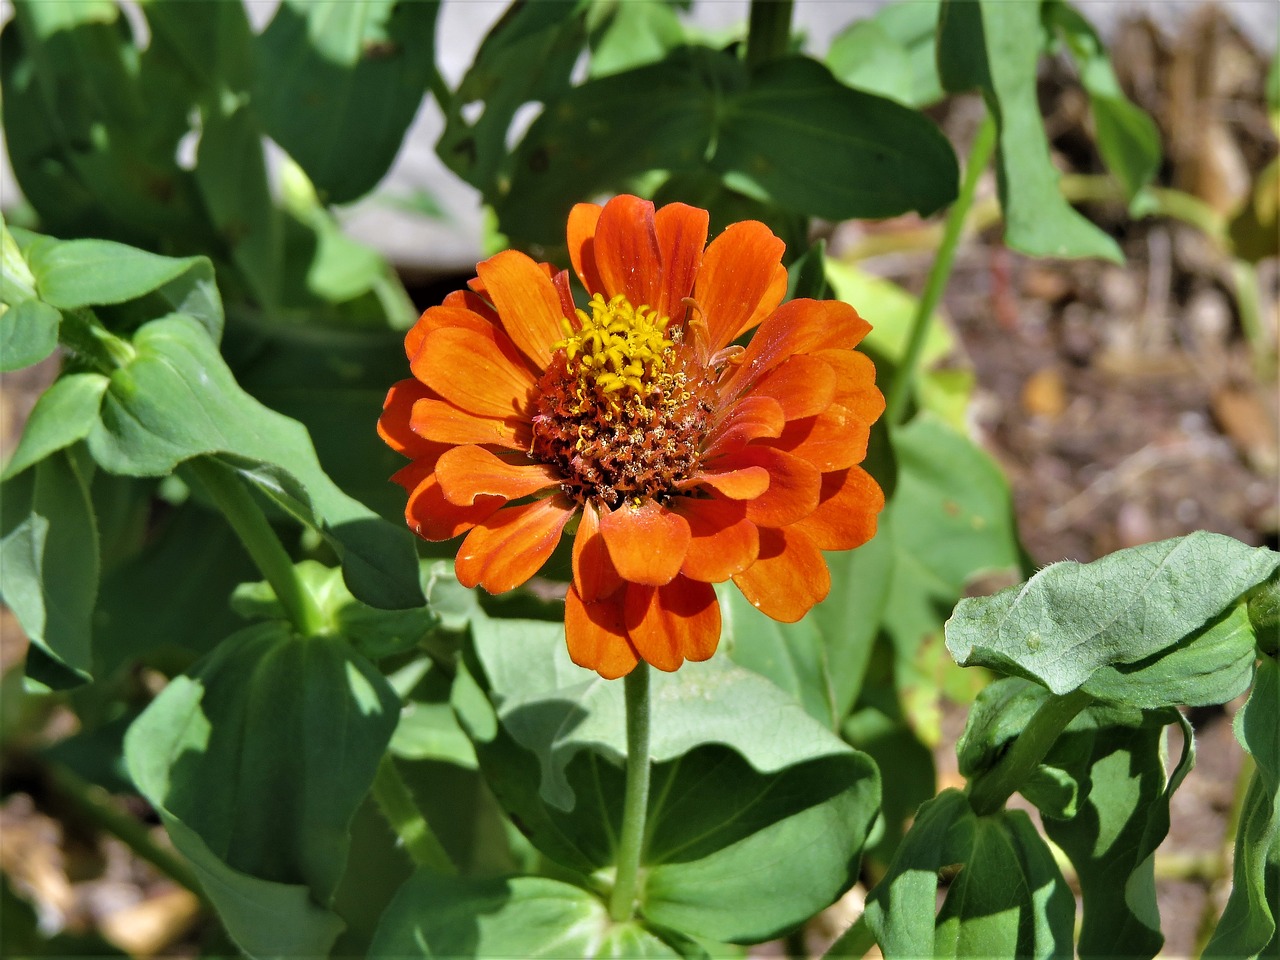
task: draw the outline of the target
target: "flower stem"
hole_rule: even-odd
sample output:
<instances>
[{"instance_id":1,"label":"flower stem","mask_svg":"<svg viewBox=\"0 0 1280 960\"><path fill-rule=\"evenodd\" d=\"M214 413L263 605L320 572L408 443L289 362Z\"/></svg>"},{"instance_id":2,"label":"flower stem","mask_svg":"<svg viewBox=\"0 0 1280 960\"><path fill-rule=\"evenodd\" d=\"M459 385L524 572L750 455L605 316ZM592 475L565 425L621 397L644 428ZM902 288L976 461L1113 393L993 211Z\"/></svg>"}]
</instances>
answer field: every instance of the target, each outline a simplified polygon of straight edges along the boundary
<instances>
[{"instance_id":1,"label":"flower stem","mask_svg":"<svg viewBox=\"0 0 1280 960\"><path fill-rule=\"evenodd\" d=\"M1078 690L1063 695L1050 697L1037 711L995 766L975 778L969 785L969 799L974 811L981 816L989 815L1001 809L1010 796L1026 782L1062 732L1076 715L1093 701L1091 695Z\"/></svg>"},{"instance_id":2,"label":"flower stem","mask_svg":"<svg viewBox=\"0 0 1280 960\"><path fill-rule=\"evenodd\" d=\"M649 746L650 738L649 666L642 661L624 680L627 748L625 793L616 877L610 901L610 915L615 921L622 922L634 917L639 867L644 839L650 780Z\"/></svg>"},{"instance_id":3,"label":"flower stem","mask_svg":"<svg viewBox=\"0 0 1280 960\"><path fill-rule=\"evenodd\" d=\"M775 59L785 54L789 47L793 5L793 0L751 0L746 49L746 62L748 69L754 69L769 60Z\"/></svg>"},{"instance_id":4,"label":"flower stem","mask_svg":"<svg viewBox=\"0 0 1280 960\"><path fill-rule=\"evenodd\" d=\"M978 131L970 150L964 176L958 197L948 213L942 241L930 270L924 291L917 305L905 354L899 364L887 395L885 421L891 427L901 423L905 414L910 389L929 330L931 319L949 279L964 224L972 206L978 181L990 158L995 146L997 129L994 117L988 113Z\"/></svg>"},{"instance_id":5,"label":"flower stem","mask_svg":"<svg viewBox=\"0 0 1280 960\"><path fill-rule=\"evenodd\" d=\"M293 563L266 518L240 480L227 468L210 457L197 457L184 464L183 472L201 486L225 516L257 566L273 589L288 619L302 636L314 636L323 630L324 617L314 600L298 578Z\"/></svg>"},{"instance_id":6,"label":"flower stem","mask_svg":"<svg viewBox=\"0 0 1280 960\"><path fill-rule=\"evenodd\" d=\"M458 871L446 851L417 806L409 789L402 778L390 754L384 754L373 783L373 797L379 809L401 842L414 863L446 875L457 875Z\"/></svg>"},{"instance_id":7,"label":"flower stem","mask_svg":"<svg viewBox=\"0 0 1280 960\"><path fill-rule=\"evenodd\" d=\"M824 956L827 958L861 958L875 945L876 941L867 921L865 913L858 917L860 918L840 936Z\"/></svg>"}]
</instances>

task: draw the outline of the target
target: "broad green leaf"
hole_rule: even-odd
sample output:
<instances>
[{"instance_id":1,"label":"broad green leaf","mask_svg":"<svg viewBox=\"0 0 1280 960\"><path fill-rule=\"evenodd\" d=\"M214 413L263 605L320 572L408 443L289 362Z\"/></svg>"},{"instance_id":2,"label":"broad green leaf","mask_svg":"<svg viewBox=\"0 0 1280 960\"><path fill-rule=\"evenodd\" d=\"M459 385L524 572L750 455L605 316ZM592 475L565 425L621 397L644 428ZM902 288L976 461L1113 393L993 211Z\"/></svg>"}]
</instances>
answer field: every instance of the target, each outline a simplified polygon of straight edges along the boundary
<instances>
[{"instance_id":1,"label":"broad green leaf","mask_svg":"<svg viewBox=\"0 0 1280 960\"><path fill-rule=\"evenodd\" d=\"M393 674L389 679L404 701L398 724L388 749L398 757L409 760L436 760L473 770L477 768L476 753L450 705L451 677L425 656ZM402 686L402 680L408 680L407 689Z\"/></svg>"},{"instance_id":2,"label":"broad green leaf","mask_svg":"<svg viewBox=\"0 0 1280 960\"><path fill-rule=\"evenodd\" d=\"M385 608L418 607L422 601L410 533L388 523L338 488L320 467L305 427L258 403L238 386L214 345L196 323L182 316L169 316L143 326L134 337L135 360L113 374L103 402L101 420L88 437L89 448L98 463L113 473L135 476L162 476L185 460L202 455L219 455L269 498L303 522L314 526L341 554L346 583L363 602Z\"/></svg>"},{"instance_id":3,"label":"broad green leaf","mask_svg":"<svg viewBox=\"0 0 1280 960\"><path fill-rule=\"evenodd\" d=\"M373 188L389 168L435 72L434 45L438 2L380 0L357 4L342 2L307 3L285 0L257 41L259 66L254 103L261 114L266 132L300 164L328 203L353 201Z\"/></svg>"},{"instance_id":4,"label":"broad green leaf","mask_svg":"<svg viewBox=\"0 0 1280 960\"><path fill-rule=\"evenodd\" d=\"M1241 810L1234 851L1233 887L1222 916L1204 955L1214 957L1246 957L1273 956L1280 943L1280 767L1280 669L1274 657L1262 656L1252 693L1235 718L1235 734L1257 764Z\"/></svg>"},{"instance_id":5,"label":"broad green leaf","mask_svg":"<svg viewBox=\"0 0 1280 960\"><path fill-rule=\"evenodd\" d=\"M7 226L2 212L0 212L0 303L12 306L36 297L34 277L24 257L23 248Z\"/></svg>"},{"instance_id":6,"label":"broad green leaf","mask_svg":"<svg viewBox=\"0 0 1280 960\"><path fill-rule=\"evenodd\" d=\"M179 69L190 77L192 100L219 94L223 91L241 93L249 90L254 70L253 30L243 4L223 3L218 0L184 0L178 4L170 0L140 0L152 34L152 41L145 55L162 63L155 65L175 72Z\"/></svg>"},{"instance_id":7,"label":"broad green leaf","mask_svg":"<svg viewBox=\"0 0 1280 960\"><path fill-rule=\"evenodd\" d=\"M1021 957L1070 956L1072 948L1075 900L1043 839L1024 811L1013 810L975 819L971 845L963 859L961 871L951 883L938 916L932 951L933 957Z\"/></svg>"},{"instance_id":8,"label":"broad green leaf","mask_svg":"<svg viewBox=\"0 0 1280 960\"><path fill-rule=\"evenodd\" d=\"M14 306L0 303L0 373L21 369L38 363L53 353L58 344L58 333L61 317L59 311L46 303L33 299L27 299Z\"/></svg>"},{"instance_id":9,"label":"broad green leaf","mask_svg":"<svg viewBox=\"0 0 1280 960\"><path fill-rule=\"evenodd\" d=\"M40 395L28 418L18 445L0 473L0 479L8 480L54 453L85 438L96 422L101 400L108 383L107 377L94 373L74 373L63 376Z\"/></svg>"},{"instance_id":10,"label":"broad green leaf","mask_svg":"<svg viewBox=\"0 0 1280 960\"><path fill-rule=\"evenodd\" d=\"M442 105L447 123L436 150L445 165L491 200L499 194L502 181L510 177L511 162L507 139L516 110L530 101L561 105L570 83L570 75L586 40L583 15L589 5L585 2L556 2L530 3L510 6L486 36L450 103ZM578 200L592 192L585 183L574 200ZM473 116L478 104L482 105L479 116Z\"/></svg>"},{"instance_id":11,"label":"broad green leaf","mask_svg":"<svg viewBox=\"0 0 1280 960\"><path fill-rule=\"evenodd\" d=\"M34 647L62 668L67 683L88 680L92 669L91 620L99 584L99 559L97 530L84 470L78 459L60 451L42 460L33 468L4 483L0 502L0 592Z\"/></svg>"},{"instance_id":12,"label":"broad green leaf","mask_svg":"<svg viewBox=\"0 0 1280 960\"><path fill-rule=\"evenodd\" d=\"M1101 668L1136 665L1169 650L1214 619L1280 566L1280 555L1265 548L1253 548L1221 534L1199 533L1119 551L1092 563L1061 562L1042 569L1026 583L985 598L966 599L958 605L947 626L947 647L959 664L977 665L1034 679L1059 695L1081 687Z\"/></svg>"},{"instance_id":13,"label":"broad green leaf","mask_svg":"<svg viewBox=\"0 0 1280 960\"><path fill-rule=\"evenodd\" d=\"M1164 944L1155 894L1154 855L1169 830L1171 797L1194 762L1193 734L1188 723L1177 713L1147 716L1142 726L1113 725L1076 733L1069 728L1046 760L1053 766L1062 755L1083 758L1064 767L1079 786L1080 806L1069 820L1046 815L1043 821L1046 834L1073 861L1083 898L1083 922L1077 947L1079 957L1154 956ZM1181 761L1167 780L1163 764L1165 723L1175 719L1183 728L1185 746Z\"/></svg>"},{"instance_id":14,"label":"broad green leaf","mask_svg":"<svg viewBox=\"0 0 1280 960\"><path fill-rule=\"evenodd\" d=\"M1048 25L1061 33L1079 69L1081 83L1088 94L1095 124L1098 147L1107 168L1116 176L1130 201L1154 179L1162 160L1159 131L1151 117L1130 101L1121 88L1101 39L1085 18L1063 0L1050 0L1042 9Z\"/></svg>"},{"instance_id":15,"label":"broad green leaf","mask_svg":"<svg viewBox=\"0 0 1280 960\"><path fill-rule=\"evenodd\" d=\"M718 659L653 677L651 748L653 772L641 913L654 925L720 941L759 942L810 917L846 889L875 812L879 789L873 765L804 713L803 709L769 682ZM475 661L455 686L453 703L475 744L481 768L497 796L537 847L550 857L585 875L613 865L626 750L621 686L571 664L559 625L529 621L473 620Z\"/></svg>"},{"instance_id":16,"label":"broad green leaf","mask_svg":"<svg viewBox=\"0 0 1280 960\"><path fill-rule=\"evenodd\" d=\"M661 2L635 3L631 1L592 5L588 13L588 25L592 35L589 68L591 78L596 78L636 68L661 60L674 49L685 43L685 31L672 4ZM607 18L601 27L591 22L598 11Z\"/></svg>"},{"instance_id":17,"label":"broad green leaf","mask_svg":"<svg viewBox=\"0 0 1280 960\"><path fill-rule=\"evenodd\" d=\"M29 260L40 298L60 310L72 310L86 306L115 305L145 299L143 307L149 314L148 319L170 312L183 313L197 320L215 342L221 337L224 313L211 265L206 257L171 258L108 240L81 239L32 245Z\"/></svg>"},{"instance_id":18,"label":"broad green leaf","mask_svg":"<svg viewBox=\"0 0 1280 960\"><path fill-rule=\"evenodd\" d=\"M516 239L551 244L562 243L565 217L574 203L603 189L620 186L628 176L656 169L679 171L703 167L717 119L723 110L725 93L744 84L743 69L735 57L701 48L681 48L662 62L589 81L565 93L535 121L515 152L509 192L494 204L503 232Z\"/></svg>"},{"instance_id":19,"label":"broad green leaf","mask_svg":"<svg viewBox=\"0 0 1280 960\"><path fill-rule=\"evenodd\" d=\"M935 922L939 870L953 864L966 863L972 846L976 818L965 795L958 790L948 789L920 807L913 825L900 845L887 873L869 892L864 916L885 957L891 960L932 956L934 952Z\"/></svg>"},{"instance_id":20,"label":"broad green leaf","mask_svg":"<svg viewBox=\"0 0 1280 960\"><path fill-rule=\"evenodd\" d=\"M375 660L411 649L438 626L439 618L426 606L403 610L381 610L362 603L353 596L343 581L340 570L308 559L294 566L299 582L311 595L324 619L323 630L344 639L367 658ZM231 597L232 608L245 619L264 618L285 619L285 613L269 583L258 581L240 585Z\"/></svg>"},{"instance_id":21,"label":"broad green leaf","mask_svg":"<svg viewBox=\"0 0 1280 960\"><path fill-rule=\"evenodd\" d=\"M935 52L940 0L920 0L911 3L885 4L868 19L856 21L834 38L828 53L827 62L836 76L849 85L885 95L911 106L920 108L941 100L944 95L938 75ZM864 67L866 59L882 64L886 72L884 77ZM890 53L882 59L881 47L875 46L881 36Z\"/></svg>"},{"instance_id":22,"label":"broad green leaf","mask_svg":"<svg viewBox=\"0 0 1280 960\"><path fill-rule=\"evenodd\" d=\"M1044 43L1039 3L1005 3L994 0L944 4L939 20L938 63L943 84L950 93L980 87L999 128L997 166L1006 242L1013 249L1035 256L1076 257L1095 256L1122 263L1123 257L1115 241L1068 205L1058 188L1058 174L1053 166L1036 94L1037 62Z\"/></svg>"},{"instance_id":23,"label":"broad green leaf","mask_svg":"<svg viewBox=\"0 0 1280 960\"><path fill-rule=\"evenodd\" d=\"M126 758L133 781L161 815L175 845L191 861L232 936L249 955L326 954L342 924L325 906L333 895L347 860L349 824L369 787L396 722L399 700L380 674L338 637L297 638L283 624L266 622L231 636L187 674L173 680L131 727L125 739Z\"/></svg>"},{"instance_id":24,"label":"broad green leaf","mask_svg":"<svg viewBox=\"0 0 1280 960\"><path fill-rule=\"evenodd\" d=\"M421 957L579 957L589 960L612 957L643 958L677 958L683 954L637 922L614 923L601 899L577 886L537 876L487 880L448 879L423 868L403 886L384 915L369 955L373 960Z\"/></svg>"},{"instance_id":25,"label":"broad green leaf","mask_svg":"<svg viewBox=\"0 0 1280 960\"><path fill-rule=\"evenodd\" d=\"M958 165L950 143L931 120L899 103L843 86L823 65L809 58L793 57L769 61L752 75L747 90L729 99L717 123L712 163L733 185L794 211L830 219L891 217L914 209L926 217L954 201L958 187Z\"/></svg>"}]
</instances>

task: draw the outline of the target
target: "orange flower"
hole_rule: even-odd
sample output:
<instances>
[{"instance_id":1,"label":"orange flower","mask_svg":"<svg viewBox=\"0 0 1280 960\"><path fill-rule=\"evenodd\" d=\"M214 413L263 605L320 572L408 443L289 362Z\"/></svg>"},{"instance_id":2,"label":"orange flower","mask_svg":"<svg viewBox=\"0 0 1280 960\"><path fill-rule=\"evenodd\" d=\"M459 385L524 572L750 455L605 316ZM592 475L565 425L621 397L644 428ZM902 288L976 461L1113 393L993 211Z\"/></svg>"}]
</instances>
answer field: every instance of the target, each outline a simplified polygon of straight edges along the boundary
<instances>
[{"instance_id":1,"label":"orange flower","mask_svg":"<svg viewBox=\"0 0 1280 960\"><path fill-rule=\"evenodd\" d=\"M870 427L885 407L869 359L851 350L870 329L851 306L837 301L794 300L782 305L788 275L780 262L785 245L758 221L733 224L707 246L708 213L682 204L655 207L633 196L618 196L603 206L580 204L570 214L566 236L574 270L591 298L586 310L574 307L567 274L510 249L478 265L476 280L424 313L404 340L413 377L392 386L378 426L384 440L413 461L392 478L409 492L405 518L424 539L445 540L466 533L455 560L458 580L496 593L517 587L536 573L577 518L565 619L571 659L611 679L627 674L641 659L667 672L715 653L721 614L712 584L731 578L752 603L775 620L795 622L828 593L831 581L821 551L852 548L872 538L884 495L862 468ZM759 326L746 348L732 341Z\"/></svg>"}]
</instances>

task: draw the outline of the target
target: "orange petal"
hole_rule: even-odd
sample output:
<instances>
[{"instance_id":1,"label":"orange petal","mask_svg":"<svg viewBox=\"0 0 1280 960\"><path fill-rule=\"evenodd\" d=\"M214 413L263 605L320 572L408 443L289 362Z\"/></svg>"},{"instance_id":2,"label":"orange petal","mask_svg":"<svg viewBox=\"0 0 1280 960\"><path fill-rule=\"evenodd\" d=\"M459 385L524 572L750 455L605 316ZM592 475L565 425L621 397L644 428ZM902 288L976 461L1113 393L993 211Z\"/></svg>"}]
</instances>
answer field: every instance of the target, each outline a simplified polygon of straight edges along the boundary
<instances>
[{"instance_id":1,"label":"orange petal","mask_svg":"<svg viewBox=\"0 0 1280 960\"><path fill-rule=\"evenodd\" d=\"M576 306L574 302L570 284L569 272L565 270L560 270L552 273L551 280L559 301L562 315L567 318L574 318Z\"/></svg>"},{"instance_id":2,"label":"orange petal","mask_svg":"<svg viewBox=\"0 0 1280 960\"><path fill-rule=\"evenodd\" d=\"M876 372L873 362L865 354L846 349L829 349L818 351L813 354L831 366L836 375L836 392L833 402L858 410L862 404L881 394L876 385ZM883 398L879 397L878 405L883 409ZM871 419L878 418L878 411Z\"/></svg>"},{"instance_id":3,"label":"orange petal","mask_svg":"<svg viewBox=\"0 0 1280 960\"><path fill-rule=\"evenodd\" d=\"M458 505L471 505L479 495L494 495L508 501L531 495L559 483L562 479L553 467L539 463L512 463L474 444L451 447L438 460L436 472L447 499Z\"/></svg>"},{"instance_id":4,"label":"orange petal","mask_svg":"<svg viewBox=\"0 0 1280 960\"><path fill-rule=\"evenodd\" d=\"M683 324L687 306L681 301L691 296L706 242L709 220L707 211L680 203L670 203L657 210L655 216L655 228L662 266L661 287L654 309L662 316L669 317L674 325Z\"/></svg>"},{"instance_id":5,"label":"orange petal","mask_svg":"<svg viewBox=\"0 0 1280 960\"><path fill-rule=\"evenodd\" d=\"M669 584L657 587L629 584L626 589L624 615L632 645L644 660L659 669L670 672L679 668L684 660L704 661L713 655L717 646L721 627L720 609L713 586L683 577L678 577Z\"/></svg>"},{"instance_id":6,"label":"orange petal","mask_svg":"<svg viewBox=\"0 0 1280 960\"><path fill-rule=\"evenodd\" d=\"M885 502L884 494L875 480L860 467L854 466L847 470L824 474L819 506L814 512L787 529L803 531L818 548L826 550L845 550L854 548L868 542L875 534L877 527L877 517Z\"/></svg>"},{"instance_id":7,"label":"orange petal","mask_svg":"<svg viewBox=\"0 0 1280 960\"><path fill-rule=\"evenodd\" d=\"M496 418L477 416L462 410L443 400L427 397L414 402L409 425L414 433L427 440L453 444L493 444L520 451L528 450L532 441L532 432L529 420L517 416Z\"/></svg>"},{"instance_id":8,"label":"orange petal","mask_svg":"<svg viewBox=\"0 0 1280 960\"><path fill-rule=\"evenodd\" d=\"M434 461L446 448L444 444L431 443L413 432L410 426L413 404L428 395L428 389L416 379L407 379L398 382L391 387L384 402L384 407L377 424L377 431L386 444L398 452L412 458L430 458Z\"/></svg>"},{"instance_id":9,"label":"orange petal","mask_svg":"<svg viewBox=\"0 0 1280 960\"><path fill-rule=\"evenodd\" d=\"M811 463L823 472L843 470L865 459L870 427L842 405L833 404L820 415L790 422L779 438L764 442Z\"/></svg>"},{"instance_id":10,"label":"orange petal","mask_svg":"<svg viewBox=\"0 0 1280 960\"><path fill-rule=\"evenodd\" d=\"M605 293L596 262L594 238L602 209L598 204L578 203L570 210L567 226L567 243L572 264L578 277L588 294Z\"/></svg>"},{"instance_id":11,"label":"orange petal","mask_svg":"<svg viewBox=\"0 0 1280 960\"><path fill-rule=\"evenodd\" d=\"M495 326L500 326L500 320L492 305L481 296L471 290L458 290L447 294L442 302L442 306L466 309L482 317Z\"/></svg>"},{"instance_id":12,"label":"orange petal","mask_svg":"<svg viewBox=\"0 0 1280 960\"><path fill-rule=\"evenodd\" d=\"M668 502L671 509L686 519L693 535L681 571L682 575L698 581L721 582L749 567L757 558L759 542L757 528L746 517L746 507L742 502L717 499L700 499L673 496Z\"/></svg>"},{"instance_id":13,"label":"orange petal","mask_svg":"<svg viewBox=\"0 0 1280 960\"><path fill-rule=\"evenodd\" d=\"M626 581L656 586L668 583L677 575L684 560L691 537L688 522L655 501L647 500L640 506L624 503L616 509L603 514L600 520L600 530L618 574Z\"/></svg>"},{"instance_id":14,"label":"orange petal","mask_svg":"<svg viewBox=\"0 0 1280 960\"><path fill-rule=\"evenodd\" d=\"M572 558L573 579L575 588L583 599L590 603L616 591L622 581L610 557L604 540L599 531L599 515L594 505L589 502L584 504L581 520L575 537Z\"/></svg>"},{"instance_id":15,"label":"orange petal","mask_svg":"<svg viewBox=\"0 0 1280 960\"><path fill-rule=\"evenodd\" d=\"M775 398L751 395L738 402L712 431L703 459L705 463L721 455L740 449L753 440L764 438L775 438L780 437L787 421L781 405Z\"/></svg>"},{"instance_id":16,"label":"orange petal","mask_svg":"<svg viewBox=\"0 0 1280 960\"><path fill-rule=\"evenodd\" d=\"M507 338L496 330L492 339L472 330L449 328L430 332L424 341L421 355L432 357L421 372L415 371L419 378L446 400L465 410L478 415L503 418L524 413L536 381Z\"/></svg>"},{"instance_id":17,"label":"orange petal","mask_svg":"<svg viewBox=\"0 0 1280 960\"><path fill-rule=\"evenodd\" d=\"M722 388L722 392L732 396L747 392L769 371L794 354L837 348L850 348L860 341L870 327L851 306L840 301L820 301L801 299L790 301L780 307L764 321L752 337L740 362Z\"/></svg>"},{"instance_id":18,"label":"orange petal","mask_svg":"<svg viewBox=\"0 0 1280 960\"><path fill-rule=\"evenodd\" d=\"M760 529L760 556L748 570L733 577L734 582L753 605L772 618L784 622L797 622L817 603L826 597L830 589L830 575L822 554L805 533L792 528L782 529Z\"/></svg>"},{"instance_id":19,"label":"orange petal","mask_svg":"<svg viewBox=\"0 0 1280 960\"><path fill-rule=\"evenodd\" d=\"M784 300L788 287L788 273L785 267L778 263L773 276L757 308L732 336L731 340L736 340L745 333L753 329L763 322Z\"/></svg>"},{"instance_id":20,"label":"orange petal","mask_svg":"<svg viewBox=\"0 0 1280 960\"><path fill-rule=\"evenodd\" d=\"M522 354L530 360L538 370L545 370L552 354L552 345L564 337L561 322L565 317L559 293L544 269L528 256L516 250L505 250L477 266L477 273L500 317L503 328Z\"/></svg>"},{"instance_id":21,"label":"orange petal","mask_svg":"<svg viewBox=\"0 0 1280 960\"><path fill-rule=\"evenodd\" d=\"M445 499L436 475L432 472L422 477L412 490L405 509L406 522L417 534L427 540L438 541L452 539L491 517L505 502L499 497L480 497L475 504L463 507L451 503ZM421 471L409 474L410 468L406 468L392 478L404 485Z\"/></svg>"},{"instance_id":22,"label":"orange petal","mask_svg":"<svg viewBox=\"0 0 1280 960\"><path fill-rule=\"evenodd\" d=\"M422 351L423 342L430 332L449 327L457 327L474 330L488 337L495 328L491 321L462 305L449 305L447 297L444 305L427 308L405 336L405 350L413 372L422 380L421 370L425 370L429 359Z\"/></svg>"},{"instance_id":23,"label":"orange petal","mask_svg":"<svg viewBox=\"0 0 1280 960\"><path fill-rule=\"evenodd\" d=\"M676 484L677 489L684 491L703 486L710 487L726 497L736 500L753 500L761 496L767 489L770 483L768 470L760 466L749 466L741 467L731 466L721 470L701 470L688 479Z\"/></svg>"},{"instance_id":24,"label":"orange petal","mask_svg":"<svg viewBox=\"0 0 1280 960\"><path fill-rule=\"evenodd\" d=\"M630 195L618 195L605 204L597 224L593 243L596 263L606 298L623 293L633 306L645 305L655 308L661 294L661 255L656 234L654 205L650 202Z\"/></svg>"},{"instance_id":25,"label":"orange petal","mask_svg":"<svg viewBox=\"0 0 1280 960\"><path fill-rule=\"evenodd\" d=\"M523 584L545 563L557 545L564 527L577 506L566 498L559 495L525 504L505 507L474 528L460 546L455 563L455 572L459 582L468 587L481 586L491 593L501 593Z\"/></svg>"},{"instance_id":26,"label":"orange petal","mask_svg":"<svg viewBox=\"0 0 1280 960\"><path fill-rule=\"evenodd\" d=\"M822 472L805 460L772 447L753 445L724 459L725 463L740 469L754 466L763 467L769 474L769 486L763 493L747 502L747 518L759 526L780 527L793 523L812 512L818 506Z\"/></svg>"},{"instance_id":27,"label":"orange petal","mask_svg":"<svg viewBox=\"0 0 1280 960\"><path fill-rule=\"evenodd\" d=\"M692 295L699 305L710 331L710 348L713 352L726 346L762 305L772 286L785 246L762 222L745 221L729 225L706 249Z\"/></svg>"},{"instance_id":28,"label":"orange petal","mask_svg":"<svg viewBox=\"0 0 1280 960\"><path fill-rule=\"evenodd\" d=\"M836 391L836 374L833 368L821 359L802 354L791 356L761 378L751 392L752 397L764 396L773 398L780 404L788 421L816 415L826 409L831 403Z\"/></svg>"},{"instance_id":29,"label":"orange petal","mask_svg":"<svg viewBox=\"0 0 1280 960\"><path fill-rule=\"evenodd\" d=\"M597 602L585 603L572 585L566 597L565 620L566 639L570 658L578 665L595 671L606 679L615 679L629 673L637 664L639 659L627 636L623 614L624 591L618 591L613 597Z\"/></svg>"}]
</instances>

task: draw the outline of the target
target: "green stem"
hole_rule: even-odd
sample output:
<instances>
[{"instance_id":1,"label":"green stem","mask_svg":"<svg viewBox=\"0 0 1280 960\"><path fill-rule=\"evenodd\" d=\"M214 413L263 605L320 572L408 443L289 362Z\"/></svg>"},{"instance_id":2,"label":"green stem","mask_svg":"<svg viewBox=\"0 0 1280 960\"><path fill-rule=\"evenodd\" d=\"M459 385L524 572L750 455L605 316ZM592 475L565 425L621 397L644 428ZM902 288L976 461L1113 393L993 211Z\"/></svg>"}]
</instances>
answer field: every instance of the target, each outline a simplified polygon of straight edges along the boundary
<instances>
[{"instance_id":1,"label":"green stem","mask_svg":"<svg viewBox=\"0 0 1280 960\"><path fill-rule=\"evenodd\" d=\"M1062 696L1053 696L1043 704L994 767L979 776L969 784L970 804L978 815L988 815L1000 810L1011 795L1026 782L1071 720L1092 701L1092 697L1078 689Z\"/></svg>"},{"instance_id":2,"label":"green stem","mask_svg":"<svg viewBox=\"0 0 1280 960\"><path fill-rule=\"evenodd\" d=\"M746 51L746 62L748 69L753 69L768 61L785 55L789 48L793 5L793 0L751 0Z\"/></svg>"},{"instance_id":3,"label":"green stem","mask_svg":"<svg viewBox=\"0 0 1280 960\"><path fill-rule=\"evenodd\" d=\"M167 876L204 900L204 892L195 874L182 858L156 843L147 827L134 817L117 808L103 788L92 785L61 765L53 764L48 768L59 797L71 804L86 820L117 838L140 858L150 863Z\"/></svg>"},{"instance_id":4,"label":"green stem","mask_svg":"<svg viewBox=\"0 0 1280 960\"><path fill-rule=\"evenodd\" d=\"M290 622L302 636L314 636L324 629L324 616L310 594L299 580L293 563L261 510L238 478L227 468L210 457L198 457L184 464L183 471L203 488L227 519L259 569L274 591Z\"/></svg>"},{"instance_id":5,"label":"green stem","mask_svg":"<svg viewBox=\"0 0 1280 960\"><path fill-rule=\"evenodd\" d=\"M87 309L64 311L59 330L59 339L61 343L98 371L109 376L119 369L128 365L137 355L131 343L112 334L104 328L93 313Z\"/></svg>"},{"instance_id":6,"label":"green stem","mask_svg":"<svg viewBox=\"0 0 1280 960\"><path fill-rule=\"evenodd\" d=\"M649 746L650 742L649 666L642 662L624 679L627 747L625 794L618 854L617 872L610 902L610 915L616 922L623 922L634 917L639 868L644 839L650 780Z\"/></svg>"},{"instance_id":7,"label":"green stem","mask_svg":"<svg viewBox=\"0 0 1280 960\"><path fill-rule=\"evenodd\" d=\"M901 423L905 415L910 390L934 313L949 279L962 231L974 199L977 183L991 156L996 142L997 127L993 116L988 114L980 127L970 150L964 177L957 199L948 213L941 245L931 267L923 294L917 305L905 354L896 371L887 396L885 422L891 427Z\"/></svg>"},{"instance_id":8,"label":"green stem","mask_svg":"<svg viewBox=\"0 0 1280 960\"><path fill-rule=\"evenodd\" d=\"M1250 754L1245 753L1241 767L1237 774L1232 801L1222 842L1219 849L1219 869L1217 875L1209 879L1206 885L1206 897L1197 931L1193 956L1202 956L1217 927L1220 917L1218 906L1220 889L1231 882L1230 866L1233 862L1235 843L1245 802L1256 772L1256 763Z\"/></svg>"},{"instance_id":9,"label":"green stem","mask_svg":"<svg viewBox=\"0 0 1280 960\"><path fill-rule=\"evenodd\" d=\"M378 768L373 785L374 800L415 864L448 875L457 875L457 869L415 802L409 789L403 780L390 754L385 754Z\"/></svg>"},{"instance_id":10,"label":"green stem","mask_svg":"<svg viewBox=\"0 0 1280 960\"><path fill-rule=\"evenodd\" d=\"M864 913L858 920L839 937L824 956L828 958L861 958L875 945L875 938L868 924Z\"/></svg>"},{"instance_id":11,"label":"green stem","mask_svg":"<svg viewBox=\"0 0 1280 960\"><path fill-rule=\"evenodd\" d=\"M1258 294L1259 284L1254 266L1246 261L1236 258L1232 263L1232 274L1236 290L1236 301L1242 327L1250 347L1255 373L1262 380L1271 380L1275 377L1277 359L1274 346L1270 345L1263 323Z\"/></svg>"}]
</instances>

